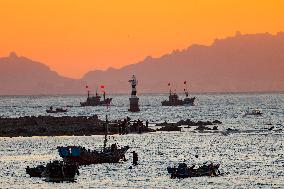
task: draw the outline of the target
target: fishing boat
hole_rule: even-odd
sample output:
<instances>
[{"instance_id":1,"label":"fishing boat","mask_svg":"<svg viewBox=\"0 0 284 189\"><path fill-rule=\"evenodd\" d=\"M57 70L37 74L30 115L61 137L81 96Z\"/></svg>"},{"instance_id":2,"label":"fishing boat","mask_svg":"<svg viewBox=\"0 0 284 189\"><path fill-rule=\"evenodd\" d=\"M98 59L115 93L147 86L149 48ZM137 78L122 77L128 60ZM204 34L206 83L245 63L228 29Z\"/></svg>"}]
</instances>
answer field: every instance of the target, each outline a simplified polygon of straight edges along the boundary
<instances>
[{"instance_id":1,"label":"fishing boat","mask_svg":"<svg viewBox=\"0 0 284 189\"><path fill-rule=\"evenodd\" d=\"M186 81L184 83L185 86L184 91L186 96L183 100L179 99L179 97L177 93L173 92L172 92L171 88L169 91L170 91L169 96L169 100L165 100L161 102L162 104L162 106L193 106L194 104L194 100L195 102L196 97L189 97L189 93L188 93ZM167 85L170 86L170 83Z\"/></svg>"},{"instance_id":2,"label":"fishing boat","mask_svg":"<svg viewBox=\"0 0 284 189\"><path fill-rule=\"evenodd\" d=\"M45 177L45 181L50 182L58 182L67 181L74 182L76 174L79 175L79 167L77 163L75 163L65 162L56 160L47 164L45 169L42 174L43 177Z\"/></svg>"},{"instance_id":3,"label":"fishing boat","mask_svg":"<svg viewBox=\"0 0 284 189\"><path fill-rule=\"evenodd\" d=\"M83 106L106 106L110 105L110 104L112 100L112 98L106 98L106 95L104 91L103 94L103 100L101 100L101 96L96 92L96 95L94 96L90 96L90 91L88 91L87 98L85 102L80 102L80 105Z\"/></svg>"},{"instance_id":4,"label":"fishing boat","mask_svg":"<svg viewBox=\"0 0 284 189\"><path fill-rule=\"evenodd\" d=\"M103 149L104 150L98 151L100 150L95 150L85 149L84 147L78 146L74 146L58 147L58 151L60 156L62 157L64 162L77 163L80 165L100 164L103 163L117 163L121 160L125 160L125 154L129 147L127 146L121 147L123 148L118 148L116 144L112 144L111 147Z\"/></svg>"},{"instance_id":5,"label":"fishing boat","mask_svg":"<svg viewBox=\"0 0 284 189\"><path fill-rule=\"evenodd\" d=\"M45 181L50 182L72 181L76 180L75 179L75 175L77 174L78 176L79 172L79 168L78 164L74 163L65 162L56 160L54 161L49 163L45 166L43 165L39 165L35 167L30 168L29 165L26 169L26 173L32 177L45 177Z\"/></svg>"},{"instance_id":6,"label":"fishing boat","mask_svg":"<svg viewBox=\"0 0 284 189\"><path fill-rule=\"evenodd\" d=\"M102 163L117 163L121 161L121 160L125 160L125 154L129 148L129 146L126 146L119 148L116 143L113 144L109 147L107 147L108 122L106 117L106 126L107 130L105 136L103 149L101 150L92 150L79 146L68 146L62 147L64 146L57 147L60 157L62 157L64 162L74 163L78 163L80 165L101 164Z\"/></svg>"},{"instance_id":7,"label":"fishing boat","mask_svg":"<svg viewBox=\"0 0 284 189\"><path fill-rule=\"evenodd\" d=\"M167 170L170 175L171 173L171 178L184 178L193 177L212 176L217 176L221 174L219 170L220 164L214 164L212 163L208 164L204 164L201 166L197 168L195 168L195 165L188 167L187 164L183 163L179 163L177 167L167 167Z\"/></svg>"},{"instance_id":8,"label":"fishing boat","mask_svg":"<svg viewBox=\"0 0 284 189\"><path fill-rule=\"evenodd\" d=\"M42 177L42 173L44 172L45 168L46 167L42 165L38 165L38 166L30 168L28 165L26 168L26 172L29 176L30 174L30 177Z\"/></svg>"}]
</instances>

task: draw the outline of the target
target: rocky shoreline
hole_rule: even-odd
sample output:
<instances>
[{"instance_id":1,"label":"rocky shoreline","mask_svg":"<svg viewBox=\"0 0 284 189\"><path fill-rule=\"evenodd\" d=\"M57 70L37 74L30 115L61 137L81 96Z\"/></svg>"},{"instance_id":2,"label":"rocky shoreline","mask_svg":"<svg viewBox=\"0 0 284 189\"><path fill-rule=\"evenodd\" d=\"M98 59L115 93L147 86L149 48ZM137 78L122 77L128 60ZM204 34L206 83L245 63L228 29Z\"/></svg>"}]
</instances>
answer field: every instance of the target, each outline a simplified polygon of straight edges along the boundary
<instances>
[{"instance_id":1,"label":"rocky shoreline","mask_svg":"<svg viewBox=\"0 0 284 189\"><path fill-rule=\"evenodd\" d=\"M61 117L45 116L37 116L39 117L32 116L30 117L28 116L16 118L0 118L0 137L15 137L22 136L26 137L33 136L63 136L65 135L70 136L74 135L75 136L104 135L108 129L108 134L121 134L149 132L154 131L154 130L145 127L144 125L135 127L137 125L129 124L127 128L121 129L122 125L120 125L118 121L112 122L108 122L108 127L106 127L106 121L100 120L97 115L89 117L85 116L65 116Z\"/></svg>"},{"instance_id":2,"label":"rocky shoreline","mask_svg":"<svg viewBox=\"0 0 284 189\"><path fill-rule=\"evenodd\" d=\"M122 120L107 121L107 125L105 120L100 120L97 115L87 117L89 116L64 116L60 117L46 116L28 116L16 118L0 118L0 137L16 137L21 136L25 137L36 136L76 136L105 135L107 131L109 135L110 134L121 134L138 133L142 133L160 131L181 131L181 125L194 126L200 126L220 124L220 122L216 120L212 122L209 121L203 122L202 121L194 122L189 119L185 121L182 120L178 122L174 123L170 123L164 122L165 123L156 124L156 126L162 126L157 129L152 129L148 127L148 123L144 124L142 121L138 120L133 121L128 117Z\"/></svg>"}]
</instances>

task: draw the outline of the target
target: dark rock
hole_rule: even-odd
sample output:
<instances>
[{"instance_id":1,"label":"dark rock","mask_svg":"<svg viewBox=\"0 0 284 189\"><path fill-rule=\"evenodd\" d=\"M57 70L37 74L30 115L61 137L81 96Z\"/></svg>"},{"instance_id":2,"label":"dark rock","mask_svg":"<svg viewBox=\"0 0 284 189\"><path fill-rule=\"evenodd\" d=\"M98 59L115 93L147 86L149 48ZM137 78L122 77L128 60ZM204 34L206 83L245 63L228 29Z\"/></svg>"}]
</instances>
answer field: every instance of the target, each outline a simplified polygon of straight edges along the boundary
<instances>
[{"instance_id":1,"label":"dark rock","mask_svg":"<svg viewBox=\"0 0 284 189\"><path fill-rule=\"evenodd\" d=\"M214 125L213 130L218 130L218 128L219 127L215 126Z\"/></svg>"},{"instance_id":2,"label":"dark rock","mask_svg":"<svg viewBox=\"0 0 284 189\"><path fill-rule=\"evenodd\" d=\"M181 131L181 128L175 125L169 125L165 126L161 128L157 129L157 131Z\"/></svg>"},{"instance_id":3,"label":"dark rock","mask_svg":"<svg viewBox=\"0 0 284 189\"><path fill-rule=\"evenodd\" d=\"M0 118L0 137L5 137L28 136L49 136L72 135L79 135L77 136L86 135L100 135L106 133L106 125L105 121L99 120L97 115L91 117L83 116L65 116L61 117L43 116L36 117L34 116L28 116L16 118ZM140 120L139 125L130 124L126 124L124 129L125 133L133 133L153 132L154 130L147 127ZM120 125L117 123L109 121L108 125L108 130L110 134L122 134L119 131Z\"/></svg>"},{"instance_id":4,"label":"dark rock","mask_svg":"<svg viewBox=\"0 0 284 189\"><path fill-rule=\"evenodd\" d=\"M212 130L212 129L203 125L201 125L199 126L194 130L204 131L202 130Z\"/></svg>"},{"instance_id":5,"label":"dark rock","mask_svg":"<svg viewBox=\"0 0 284 189\"><path fill-rule=\"evenodd\" d=\"M218 120L215 120L211 123L216 124L222 124L222 122Z\"/></svg>"},{"instance_id":6,"label":"dark rock","mask_svg":"<svg viewBox=\"0 0 284 189\"><path fill-rule=\"evenodd\" d=\"M274 126L271 127L267 130L271 130L270 131L274 129Z\"/></svg>"}]
</instances>

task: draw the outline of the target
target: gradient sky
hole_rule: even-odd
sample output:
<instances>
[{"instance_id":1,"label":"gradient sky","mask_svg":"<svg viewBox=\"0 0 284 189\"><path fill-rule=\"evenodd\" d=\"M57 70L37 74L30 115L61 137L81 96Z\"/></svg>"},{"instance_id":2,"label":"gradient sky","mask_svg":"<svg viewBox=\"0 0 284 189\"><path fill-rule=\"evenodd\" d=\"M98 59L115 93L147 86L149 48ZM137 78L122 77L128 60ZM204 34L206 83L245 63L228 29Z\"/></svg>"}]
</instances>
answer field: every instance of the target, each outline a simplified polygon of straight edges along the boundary
<instances>
[{"instance_id":1,"label":"gradient sky","mask_svg":"<svg viewBox=\"0 0 284 189\"><path fill-rule=\"evenodd\" d=\"M44 63L54 70L65 76L79 78L85 73L90 70L112 67L118 68L138 61L149 55L157 57L176 49L183 49L194 43L203 44L210 44L214 39L233 35L237 31L244 33L253 33L266 32L275 33L284 30L284 0L279 0L0 0L0 56L5 56L11 51L15 51L19 54Z\"/></svg>"}]
</instances>

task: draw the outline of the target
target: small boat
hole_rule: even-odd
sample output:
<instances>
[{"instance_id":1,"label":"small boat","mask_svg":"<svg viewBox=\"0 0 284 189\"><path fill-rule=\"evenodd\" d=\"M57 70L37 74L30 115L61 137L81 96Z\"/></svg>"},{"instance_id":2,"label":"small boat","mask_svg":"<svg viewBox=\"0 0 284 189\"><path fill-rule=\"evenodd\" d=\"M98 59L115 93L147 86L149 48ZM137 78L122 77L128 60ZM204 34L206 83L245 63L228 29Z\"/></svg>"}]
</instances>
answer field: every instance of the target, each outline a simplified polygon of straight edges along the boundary
<instances>
[{"instance_id":1,"label":"small boat","mask_svg":"<svg viewBox=\"0 0 284 189\"><path fill-rule=\"evenodd\" d=\"M220 175L220 171L219 170L220 164L215 164L211 163L207 165L205 164L197 168L193 168L196 166L194 165L188 168L187 164L183 163L179 163L177 167L168 167L167 170L170 175L171 173L171 178L184 178L193 177L212 176L216 176Z\"/></svg>"},{"instance_id":2,"label":"small boat","mask_svg":"<svg viewBox=\"0 0 284 189\"><path fill-rule=\"evenodd\" d=\"M53 107L50 107L50 109L47 109L46 112L49 113L63 113L69 111L66 109L60 108L56 108L54 111Z\"/></svg>"},{"instance_id":3,"label":"small boat","mask_svg":"<svg viewBox=\"0 0 284 189\"><path fill-rule=\"evenodd\" d=\"M42 177L42 173L44 172L45 168L45 166L41 165L36 166L38 167L31 168L28 166L27 165L26 172L29 176L30 174L30 177Z\"/></svg>"},{"instance_id":4,"label":"small boat","mask_svg":"<svg viewBox=\"0 0 284 189\"><path fill-rule=\"evenodd\" d=\"M79 175L79 168L78 164L74 163L72 163L55 160L56 161L51 162L47 164L45 169L42 174L43 177L45 177L45 181L50 182L58 182L67 181L74 182L76 174Z\"/></svg>"},{"instance_id":5,"label":"small boat","mask_svg":"<svg viewBox=\"0 0 284 189\"><path fill-rule=\"evenodd\" d=\"M254 109L250 111L249 108L245 113L243 117L251 115L256 116L261 116L263 113L262 114L261 110L257 109Z\"/></svg>"}]
</instances>

